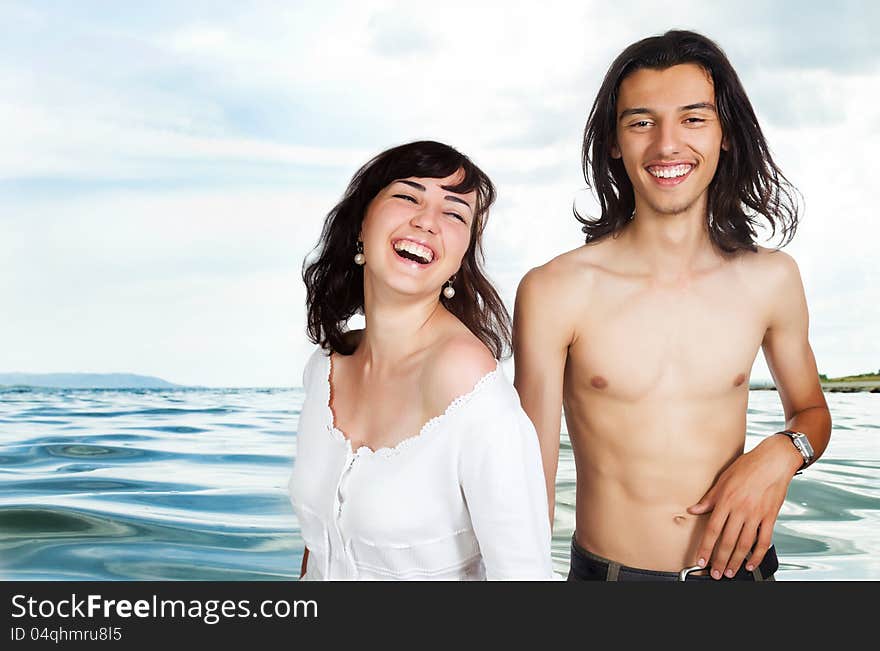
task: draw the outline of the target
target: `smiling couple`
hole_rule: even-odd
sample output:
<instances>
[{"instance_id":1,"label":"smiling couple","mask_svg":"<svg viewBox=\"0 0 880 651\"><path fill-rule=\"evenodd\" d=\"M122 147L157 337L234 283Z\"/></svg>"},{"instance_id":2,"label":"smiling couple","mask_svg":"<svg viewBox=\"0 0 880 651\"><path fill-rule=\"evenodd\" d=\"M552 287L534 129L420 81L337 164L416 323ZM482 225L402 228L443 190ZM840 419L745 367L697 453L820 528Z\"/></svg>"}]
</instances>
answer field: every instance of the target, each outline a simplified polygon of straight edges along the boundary
<instances>
[{"instance_id":1,"label":"smiling couple","mask_svg":"<svg viewBox=\"0 0 880 651\"><path fill-rule=\"evenodd\" d=\"M306 395L300 416L290 493L306 547L302 563L302 579L552 580L551 540L562 413L577 464L576 525L571 543L569 580L772 580L778 564L771 536L792 477L823 454L832 425L808 339L808 312L798 267L788 254L756 245L756 227L763 221L788 242L798 225L795 191L775 165L749 100L730 62L714 42L694 32L672 31L632 44L611 64L588 118L583 143L584 171L599 199L601 216L581 220L587 242L528 272L518 286L513 321L482 268L481 238L496 191L490 179L463 154L440 142L420 141L388 149L364 165L354 176L343 198L327 216L315 257L304 265L310 339L318 345L302 373ZM784 408L785 426L744 454L749 370L762 348ZM511 384L498 364L512 345L515 373ZM349 332L346 323L357 311L364 314L365 329Z\"/></svg>"}]
</instances>

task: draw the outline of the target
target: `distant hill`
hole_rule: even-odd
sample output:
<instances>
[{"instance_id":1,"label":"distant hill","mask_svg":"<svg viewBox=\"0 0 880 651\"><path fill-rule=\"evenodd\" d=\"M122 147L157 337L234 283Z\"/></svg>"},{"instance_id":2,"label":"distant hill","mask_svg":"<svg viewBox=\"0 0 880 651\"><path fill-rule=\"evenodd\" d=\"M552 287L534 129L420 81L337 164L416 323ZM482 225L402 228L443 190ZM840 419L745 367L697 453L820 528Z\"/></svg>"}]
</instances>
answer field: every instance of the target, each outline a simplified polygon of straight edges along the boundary
<instances>
[{"instance_id":1,"label":"distant hill","mask_svg":"<svg viewBox=\"0 0 880 651\"><path fill-rule=\"evenodd\" d=\"M824 374L819 375L820 379L823 383L844 382L876 382L880 381L880 369L876 372L871 372L854 375L833 378L829 378Z\"/></svg>"},{"instance_id":2,"label":"distant hill","mask_svg":"<svg viewBox=\"0 0 880 651\"><path fill-rule=\"evenodd\" d=\"M850 393L861 392L880 393L880 369L876 372L870 372L840 377L830 378L825 374L819 374L820 385L824 392L839 393ZM751 381L748 387L752 390L776 390L773 380L764 380Z\"/></svg>"},{"instance_id":3,"label":"distant hill","mask_svg":"<svg viewBox=\"0 0 880 651\"><path fill-rule=\"evenodd\" d=\"M96 373L0 373L0 386L24 386L48 388L72 388L81 389L104 388L114 389L131 388L183 388L183 385L174 384L160 378L135 374L115 373L102 374Z\"/></svg>"}]
</instances>

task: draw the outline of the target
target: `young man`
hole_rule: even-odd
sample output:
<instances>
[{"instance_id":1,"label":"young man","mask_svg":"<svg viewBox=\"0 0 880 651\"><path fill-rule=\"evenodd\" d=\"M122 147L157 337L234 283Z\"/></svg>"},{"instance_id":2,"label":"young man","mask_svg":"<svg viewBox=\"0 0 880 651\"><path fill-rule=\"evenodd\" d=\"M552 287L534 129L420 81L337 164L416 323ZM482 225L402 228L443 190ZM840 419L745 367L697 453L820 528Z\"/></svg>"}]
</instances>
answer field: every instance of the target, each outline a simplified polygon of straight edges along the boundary
<instances>
[{"instance_id":1,"label":"young man","mask_svg":"<svg viewBox=\"0 0 880 651\"><path fill-rule=\"evenodd\" d=\"M765 580L778 568L771 533L792 477L820 456L829 442L831 423L808 338L808 312L795 260L781 251L755 246L756 227L762 220L789 242L798 222L793 189L773 162L751 105L733 68L716 43L694 32L673 31L632 44L611 65L591 111L584 136L584 172L599 197L601 216L583 220L586 244L526 273L518 289L514 315L515 387L540 436L552 520L563 408L577 468L576 525L572 545L571 580L677 579L682 578ZM761 347L784 406L787 431L769 435L744 455L749 372Z\"/></svg>"}]
</instances>

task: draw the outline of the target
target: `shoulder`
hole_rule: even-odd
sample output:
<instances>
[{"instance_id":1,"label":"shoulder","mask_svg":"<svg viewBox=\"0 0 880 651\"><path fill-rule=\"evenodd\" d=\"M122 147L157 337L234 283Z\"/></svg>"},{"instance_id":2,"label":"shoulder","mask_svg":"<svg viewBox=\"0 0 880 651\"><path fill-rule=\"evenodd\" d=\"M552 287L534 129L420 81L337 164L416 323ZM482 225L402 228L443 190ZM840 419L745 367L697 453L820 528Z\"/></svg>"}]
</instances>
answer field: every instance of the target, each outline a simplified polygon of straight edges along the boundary
<instances>
[{"instance_id":1,"label":"shoulder","mask_svg":"<svg viewBox=\"0 0 880 651\"><path fill-rule=\"evenodd\" d=\"M562 254L542 265L529 270L521 280L517 289L514 310L514 348L527 332L541 333L540 342L568 343L575 335L584 316L595 299L603 277L608 271L607 262L609 245L604 241L588 244ZM538 340L533 336L531 340Z\"/></svg>"},{"instance_id":2,"label":"shoulder","mask_svg":"<svg viewBox=\"0 0 880 651\"><path fill-rule=\"evenodd\" d=\"M324 348L319 344L314 347L303 368L302 381L302 385L305 389L317 382L322 382L326 380L329 364L329 357L335 352L328 348ZM360 329L343 333L347 343L356 347L362 338L364 333L364 329Z\"/></svg>"},{"instance_id":3,"label":"shoulder","mask_svg":"<svg viewBox=\"0 0 880 651\"><path fill-rule=\"evenodd\" d=\"M505 440L504 445L518 446L532 440L537 447L537 436L533 425L523 409L518 393L504 373L503 369L481 342L472 336L456 336L438 347L436 361L430 374L430 394L433 413L445 413L450 405L464 398L463 404L458 404L454 412L452 429L463 436L469 450L494 446ZM540 455L535 447L535 454Z\"/></svg>"},{"instance_id":4,"label":"shoulder","mask_svg":"<svg viewBox=\"0 0 880 651\"><path fill-rule=\"evenodd\" d=\"M739 259L741 266L754 287L760 288L764 291L775 294L781 291L797 291L801 286L801 278L798 264L792 256L778 249L758 247L756 252L744 252Z\"/></svg>"},{"instance_id":5,"label":"shoulder","mask_svg":"<svg viewBox=\"0 0 880 651\"><path fill-rule=\"evenodd\" d=\"M566 283L583 280L584 275L588 277L594 274L596 270L596 262L600 259L602 250L604 247L602 243L584 245L558 255L542 265L530 269L523 278L519 285L551 287L561 282Z\"/></svg>"},{"instance_id":6,"label":"shoulder","mask_svg":"<svg viewBox=\"0 0 880 651\"><path fill-rule=\"evenodd\" d=\"M564 305L569 305L574 297L582 297L588 292L603 269L602 264L607 246L603 241L595 244L584 245L556 256L542 265L530 269L522 278L517 289L517 302L528 303L544 300L555 302L555 298L565 297Z\"/></svg>"},{"instance_id":7,"label":"shoulder","mask_svg":"<svg viewBox=\"0 0 880 651\"><path fill-rule=\"evenodd\" d=\"M807 318L806 297L798 265L792 256L779 250L759 247L757 251L744 253L738 258L742 283L757 305L761 306L769 328L777 327L783 324L806 324Z\"/></svg>"},{"instance_id":8,"label":"shoulder","mask_svg":"<svg viewBox=\"0 0 880 651\"><path fill-rule=\"evenodd\" d=\"M441 412L456 398L470 393L480 381L498 368L498 362L483 343L469 332L454 334L433 348L427 361L424 379L425 387L425 395L429 396L428 400L436 412Z\"/></svg>"},{"instance_id":9,"label":"shoulder","mask_svg":"<svg viewBox=\"0 0 880 651\"><path fill-rule=\"evenodd\" d=\"M302 381L302 387L307 390L317 382L319 381L322 376L323 369L331 352L323 348L319 345L316 345L303 366Z\"/></svg>"}]
</instances>

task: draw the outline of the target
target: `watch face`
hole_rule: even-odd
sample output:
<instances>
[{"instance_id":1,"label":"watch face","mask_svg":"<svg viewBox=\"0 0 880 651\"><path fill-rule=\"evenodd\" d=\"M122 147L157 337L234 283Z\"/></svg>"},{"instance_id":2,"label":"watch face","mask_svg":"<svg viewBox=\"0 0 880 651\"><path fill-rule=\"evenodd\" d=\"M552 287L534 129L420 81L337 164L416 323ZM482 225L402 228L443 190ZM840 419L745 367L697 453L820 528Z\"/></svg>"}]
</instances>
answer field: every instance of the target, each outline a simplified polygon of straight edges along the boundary
<instances>
[{"instance_id":1,"label":"watch face","mask_svg":"<svg viewBox=\"0 0 880 651\"><path fill-rule=\"evenodd\" d=\"M806 436L802 436L801 441L803 448L810 459L812 459L814 455L813 450L809 441Z\"/></svg>"},{"instance_id":2,"label":"watch face","mask_svg":"<svg viewBox=\"0 0 880 651\"><path fill-rule=\"evenodd\" d=\"M803 433L797 432L791 432L791 436L794 443L802 454L808 461L812 460L814 454L808 438Z\"/></svg>"},{"instance_id":3,"label":"watch face","mask_svg":"<svg viewBox=\"0 0 880 651\"><path fill-rule=\"evenodd\" d=\"M814 453L808 438L802 433L791 430L784 430L783 433L790 437L794 445L804 459L804 466L812 462L814 458Z\"/></svg>"}]
</instances>

